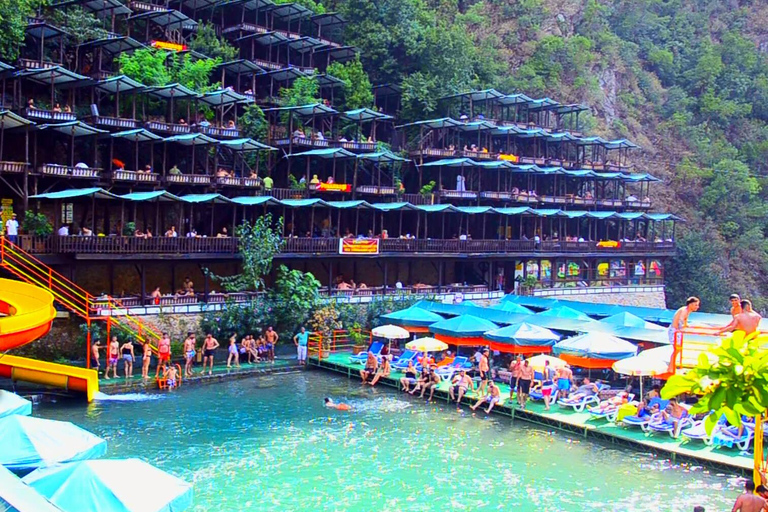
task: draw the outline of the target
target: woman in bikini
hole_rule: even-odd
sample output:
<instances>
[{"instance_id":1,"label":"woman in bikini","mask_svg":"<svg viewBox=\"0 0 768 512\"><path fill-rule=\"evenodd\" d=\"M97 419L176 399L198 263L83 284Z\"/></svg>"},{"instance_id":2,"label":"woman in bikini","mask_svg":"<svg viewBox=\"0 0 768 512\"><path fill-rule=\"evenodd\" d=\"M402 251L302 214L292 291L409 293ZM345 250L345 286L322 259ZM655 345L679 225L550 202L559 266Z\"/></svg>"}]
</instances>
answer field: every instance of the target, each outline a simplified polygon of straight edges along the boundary
<instances>
[{"instance_id":1,"label":"woman in bikini","mask_svg":"<svg viewBox=\"0 0 768 512\"><path fill-rule=\"evenodd\" d=\"M142 372L142 378L146 380L148 377L148 373L151 360L151 348L149 342L145 341L143 344L143 349Z\"/></svg>"}]
</instances>

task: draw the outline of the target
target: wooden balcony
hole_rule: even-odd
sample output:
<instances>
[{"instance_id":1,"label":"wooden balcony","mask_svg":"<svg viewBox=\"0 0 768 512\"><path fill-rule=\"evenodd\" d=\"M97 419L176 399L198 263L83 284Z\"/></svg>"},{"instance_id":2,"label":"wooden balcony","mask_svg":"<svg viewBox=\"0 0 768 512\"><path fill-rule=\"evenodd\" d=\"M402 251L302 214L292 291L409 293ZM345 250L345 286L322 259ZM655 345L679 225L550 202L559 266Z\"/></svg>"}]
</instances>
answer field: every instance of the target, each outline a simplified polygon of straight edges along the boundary
<instances>
[{"instance_id":1,"label":"wooden balcony","mask_svg":"<svg viewBox=\"0 0 768 512\"><path fill-rule=\"evenodd\" d=\"M55 112L51 110L46 110L35 108L26 107L24 110L24 116L31 120L50 122L65 122L74 121L77 119L75 114L70 112Z\"/></svg>"},{"instance_id":2,"label":"wooden balcony","mask_svg":"<svg viewBox=\"0 0 768 512\"><path fill-rule=\"evenodd\" d=\"M92 116L87 120L91 124L100 127L108 127L117 128L123 130L135 129L139 126L139 122L135 119L104 116Z\"/></svg>"},{"instance_id":3,"label":"wooden balcony","mask_svg":"<svg viewBox=\"0 0 768 512\"><path fill-rule=\"evenodd\" d=\"M159 174L155 173L149 173L125 170L116 170L111 172L113 181L126 182L155 184L159 183Z\"/></svg>"},{"instance_id":4,"label":"wooden balcony","mask_svg":"<svg viewBox=\"0 0 768 512\"><path fill-rule=\"evenodd\" d=\"M426 205L435 203L435 194L429 194L425 195L414 193L405 193L402 197L402 201L410 203L416 205Z\"/></svg>"},{"instance_id":5,"label":"wooden balcony","mask_svg":"<svg viewBox=\"0 0 768 512\"><path fill-rule=\"evenodd\" d=\"M251 59L251 61L260 67L272 70L276 70L286 67L279 63L262 59Z\"/></svg>"},{"instance_id":6,"label":"wooden balcony","mask_svg":"<svg viewBox=\"0 0 768 512\"><path fill-rule=\"evenodd\" d=\"M624 202L623 199L607 199L597 199L595 203L599 206L615 208L624 206Z\"/></svg>"},{"instance_id":7,"label":"wooden balcony","mask_svg":"<svg viewBox=\"0 0 768 512\"><path fill-rule=\"evenodd\" d=\"M360 194L364 194L384 196L391 196L396 194L395 186L383 186L367 185L363 185L356 188L356 192Z\"/></svg>"},{"instance_id":8,"label":"wooden balcony","mask_svg":"<svg viewBox=\"0 0 768 512\"><path fill-rule=\"evenodd\" d=\"M264 190L262 194L270 196L280 200L287 199L302 199L308 196L308 190L301 190L281 188L273 188L268 190Z\"/></svg>"},{"instance_id":9,"label":"wooden balcony","mask_svg":"<svg viewBox=\"0 0 768 512\"><path fill-rule=\"evenodd\" d=\"M269 29L263 26L251 23L243 22L223 28L222 34L226 34L234 32L240 32L261 33L265 33L269 32Z\"/></svg>"},{"instance_id":10,"label":"wooden balcony","mask_svg":"<svg viewBox=\"0 0 768 512\"><path fill-rule=\"evenodd\" d=\"M18 64L19 68L26 70L39 69L47 69L61 65L61 63L55 62L49 60L45 60L41 61L37 59L18 58Z\"/></svg>"},{"instance_id":11,"label":"wooden balcony","mask_svg":"<svg viewBox=\"0 0 768 512\"><path fill-rule=\"evenodd\" d=\"M287 137L273 140L273 144L277 146L295 146L313 148L326 148L333 147L332 141L325 139L320 139L294 136L289 138Z\"/></svg>"},{"instance_id":12,"label":"wooden balcony","mask_svg":"<svg viewBox=\"0 0 768 512\"><path fill-rule=\"evenodd\" d=\"M150 2L144 1L138 1L134 0L129 3L129 7L132 11L139 12L161 12L167 10L168 8L162 5L157 5Z\"/></svg>"},{"instance_id":13,"label":"wooden balcony","mask_svg":"<svg viewBox=\"0 0 768 512\"><path fill-rule=\"evenodd\" d=\"M239 138L241 135L239 129L235 128L222 127L210 126L204 126L196 125L196 131L213 137L226 138Z\"/></svg>"},{"instance_id":14,"label":"wooden balcony","mask_svg":"<svg viewBox=\"0 0 768 512\"><path fill-rule=\"evenodd\" d=\"M43 164L39 169L40 174L58 177L66 177L82 179L98 179L101 175L102 169L98 168L80 167L67 166L55 164Z\"/></svg>"},{"instance_id":15,"label":"wooden balcony","mask_svg":"<svg viewBox=\"0 0 768 512\"><path fill-rule=\"evenodd\" d=\"M210 186L212 183L212 176L208 175L192 174L169 174L164 177L165 183L170 184L197 185Z\"/></svg>"},{"instance_id":16,"label":"wooden balcony","mask_svg":"<svg viewBox=\"0 0 768 512\"><path fill-rule=\"evenodd\" d=\"M582 255L595 254L605 255L634 253L672 255L675 249L675 242L581 242L547 241L537 243L532 240L502 240L414 239L387 238L380 240L380 253L396 255L421 254L447 255L456 254L478 254L542 255L550 253ZM238 239L233 237L224 238L210 237L155 237L149 238L114 236L62 236L38 237L23 235L19 239L23 249L37 254L102 254L106 255L149 254L230 254L234 256L238 253ZM339 255L339 238L285 238L281 253L289 254Z\"/></svg>"},{"instance_id":17,"label":"wooden balcony","mask_svg":"<svg viewBox=\"0 0 768 512\"><path fill-rule=\"evenodd\" d=\"M145 123L146 129L153 131L157 131L165 133L174 134L186 134L191 133L191 129L189 125L183 124L170 123L159 121L149 121Z\"/></svg>"},{"instance_id":18,"label":"wooden balcony","mask_svg":"<svg viewBox=\"0 0 768 512\"><path fill-rule=\"evenodd\" d=\"M0 173L21 174L25 172L28 167L28 163L22 162L0 161Z\"/></svg>"},{"instance_id":19,"label":"wooden balcony","mask_svg":"<svg viewBox=\"0 0 768 512\"><path fill-rule=\"evenodd\" d=\"M376 150L377 146L377 142L353 142L349 141L343 142L337 142L337 146L341 147L350 151L372 152Z\"/></svg>"},{"instance_id":20,"label":"wooden balcony","mask_svg":"<svg viewBox=\"0 0 768 512\"><path fill-rule=\"evenodd\" d=\"M243 188L259 188L261 185L261 180L256 178L236 177L216 177L215 180L216 185L221 186L225 186Z\"/></svg>"},{"instance_id":21,"label":"wooden balcony","mask_svg":"<svg viewBox=\"0 0 768 512\"><path fill-rule=\"evenodd\" d=\"M451 158L456 156L456 151L454 150L434 148L426 148L419 150L414 150L409 152L409 156L413 158L424 157Z\"/></svg>"},{"instance_id":22,"label":"wooden balcony","mask_svg":"<svg viewBox=\"0 0 768 512\"><path fill-rule=\"evenodd\" d=\"M457 199L470 200L477 199L479 193L473 191L441 190L439 193L442 198L453 199Z\"/></svg>"},{"instance_id":23,"label":"wooden balcony","mask_svg":"<svg viewBox=\"0 0 768 512\"><path fill-rule=\"evenodd\" d=\"M480 198L485 199L503 201L512 201L512 194L508 192L485 191L480 193Z\"/></svg>"},{"instance_id":24,"label":"wooden balcony","mask_svg":"<svg viewBox=\"0 0 768 512\"><path fill-rule=\"evenodd\" d=\"M480 160L493 160L497 159L498 154L494 153L479 151L461 151L460 154L464 157Z\"/></svg>"}]
</instances>

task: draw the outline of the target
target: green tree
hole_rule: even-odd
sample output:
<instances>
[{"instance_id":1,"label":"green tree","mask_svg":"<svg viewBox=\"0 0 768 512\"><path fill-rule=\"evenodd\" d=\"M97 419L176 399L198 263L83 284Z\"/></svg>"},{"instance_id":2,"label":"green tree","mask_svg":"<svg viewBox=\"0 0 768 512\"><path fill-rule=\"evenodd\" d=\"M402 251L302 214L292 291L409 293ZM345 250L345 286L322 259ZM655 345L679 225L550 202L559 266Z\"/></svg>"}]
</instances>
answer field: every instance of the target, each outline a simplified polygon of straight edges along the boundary
<instances>
[{"instance_id":1,"label":"green tree","mask_svg":"<svg viewBox=\"0 0 768 512\"><path fill-rule=\"evenodd\" d=\"M239 253L242 259L240 273L230 276L218 276L211 273L209 274L220 283L227 292L248 291L258 291L264 288L264 280L271 270L274 257L280 252L283 244L282 234L283 228L283 221L281 217L273 226L272 215L268 214L258 217L254 223L244 220L236 229L235 236L237 236Z\"/></svg>"},{"instance_id":2,"label":"green tree","mask_svg":"<svg viewBox=\"0 0 768 512\"><path fill-rule=\"evenodd\" d=\"M281 265L278 270L274 285L269 291L268 296L275 309L275 322L281 332L287 335L292 335L308 320L312 310L319 304L319 293L320 283L312 274L293 269L289 270L286 266Z\"/></svg>"},{"instance_id":3,"label":"green tree","mask_svg":"<svg viewBox=\"0 0 768 512\"><path fill-rule=\"evenodd\" d=\"M279 92L280 99L279 100L281 105L287 107L306 105L318 103L321 101L319 95L319 85L316 77L299 77L293 83L292 87L281 88Z\"/></svg>"},{"instance_id":4,"label":"green tree","mask_svg":"<svg viewBox=\"0 0 768 512\"><path fill-rule=\"evenodd\" d=\"M42 3L40 0L2 0L0 3L0 25L2 29L0 32L0 58L6 61L14 61L19 55L20 45L24 42L28 16L33 15L35 11Z\"/></svg>"},{"instance_id":5,"label":"green tree","mask_svg":"<svg viewBox=\"0 0 768 512\"><path fill-rule=\"evenodd\" d=\"M199 26L194 38L189 42L189 48L214 59L220 59L222 63L234 60L238 54L238 49L229 44L227 41L217 36L214 25L210 23L202 23Z\"/></svg>"},{"instance_id":6,"label":"green tree","mask_svg":"<svg viewBox=\"0 0 768 512\"><path fill-rule=\"evenodd\" d=\"M166 65L167 52L159 51L152 48L140 48L131 53L124 52L119 55L118 62L121 73L148 86L160 86L168 84L172 82L172 76Z\"/></svg>"},{"instance_id":7,"label":"green tree","mask_svg":"<svg viewBox=\"0 0 768 512\"><path fill-rule=\"evenodd\" d=\"M345 63L333 62L329 65L326 71L329 74L343 81L342 94L338 105L341 110L351 110L366 107L372 107L374 102L371 83L367 74L364 69L359 57L354 60Z\"/></svg>"},{"instance_id":8,"label":"green tree","mask_svg":"<svg viewBox=\"0 0 768 512\"><path fill-rule=\"evenodd\" d=\"M665 274L667 306L671 308L676 308L685 303L686 298L694 294L701 299L702 310L709 311L715 311L723 301L723 292L726 288L722 262L724 255L723 243L708 230L695 230L677 237L677 255L668 263Z\"/></svg>"},{"instance_id":9,"label":"green tree","mask_svg":"<svg viewBox=\"0 0 768 512\"><path fill-rule=\"evenodd\" d=\"M218 89L220 85L219 83L211 83L212 70L222 62L220 58L194 60L190 55L186 54L182 56L172 55L170 70L172 82L176 82L197 92L203 93Z\"/></svg>"},{"instance_id":10,"label":"green tree","mask_svg":"<svg viewBox=\"0 0 768 512\"><path fill-rule=\"evenodd\" d=\"M267 139L269 126L264 113L258 105L251 104L246 107L239 121L243 135L253 139L262 141Z\"/></svg>"}]
</instances>

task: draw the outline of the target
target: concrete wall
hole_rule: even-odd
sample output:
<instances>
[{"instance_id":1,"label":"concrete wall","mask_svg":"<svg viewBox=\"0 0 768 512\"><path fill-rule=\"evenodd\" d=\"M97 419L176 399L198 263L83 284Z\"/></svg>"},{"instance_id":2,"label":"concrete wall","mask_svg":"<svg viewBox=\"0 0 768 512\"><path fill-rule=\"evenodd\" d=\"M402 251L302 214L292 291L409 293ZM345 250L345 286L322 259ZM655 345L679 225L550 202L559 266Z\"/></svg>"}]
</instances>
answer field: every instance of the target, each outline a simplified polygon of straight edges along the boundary
<instances>
[{"instance_id":1,"label":"concrete wall","mask_svg":"<svg viewBox=\"0 0 768 512\"><path fill-rule=\"evenodd\" d=\"M556 289L550 290L535 290L535 296L581 302L659 308L666 308L664 286L631 286L629 287Z\"/></svg>"}]
</instances>

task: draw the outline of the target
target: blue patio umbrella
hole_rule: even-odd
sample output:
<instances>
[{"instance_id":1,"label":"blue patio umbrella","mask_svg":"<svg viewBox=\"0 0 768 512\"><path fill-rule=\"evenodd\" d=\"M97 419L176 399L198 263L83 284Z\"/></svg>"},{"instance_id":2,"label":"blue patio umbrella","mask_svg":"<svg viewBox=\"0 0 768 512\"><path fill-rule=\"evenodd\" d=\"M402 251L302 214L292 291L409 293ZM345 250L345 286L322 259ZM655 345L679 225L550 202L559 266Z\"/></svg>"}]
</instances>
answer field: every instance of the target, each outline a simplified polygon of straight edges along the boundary
<instances>
[{"instance_id":1,"label":"blue patio umbrella","mask_svg":"<svg viewBox=\"0 0 768 512\"><path fill-rule=\"evenodd\" d=\"M594 332L569 338L557 343L554 347L554 351L558 356L569 355L583 358L613 360L618 360L633 356L637 354L637 346L629 342L606 333L596 333Z\"/></svg>"},{"instance_id":2,"label":"blue patio umbrella","mask_svg":"<svg viewBox=\"0 0 768 512\"><path fill-rule=\"evenodd\" d=\"M436 322L444 320L442 316L436 313L417 307L413 306L408 308L382 315L379 317L396 325L400 325L420 327L426 327Z\"/></svg>"},{"instance_id":3,"label":"blue patio umbrella","mask_svg":"<svg viewBox=\"0 0 768 512\"><path fill-rule=\"evenodd\" d=\"M526 307L511 301L504 301L489 307L491 309L498 310L511 313L520 314L533 314L533 311Z\"/></svg>"},{"instance_id":4,"label":"blue patio umbrella","mask_svg":"<svg viewBox=\"0 0 768 512\"><path fill-rule=\"evenodd\" d=\"M545 347L553 345L560 340L560 336L549 329L523 322L498 329L487 331L483 336L492 341L506 344L510 344L522 346L530 346Z\"/></svg>"},{"instance_id":5,"label":"blue patio umbrella","mask_svg":"<svg viewBox=\"0 0 768 512\"><path fill-rule=\"evenodd\" d=\"M32 403L16 394L5 390L0 390L0 418L12 415L21 415L30 416L32 408Z\"/></svg>"},{"instance_id":6,"label":"blue patio umbrella","mask_svg":"<svg viewBox=\"0 0 768 512\"><path fill-rule=\"evenodd\" d=\"M25 484L15 475L8 470L0 466L0 510L7 512L61 512L61 510L50 502L36 491Z\"/></svg>"},{"instance_id":7,"label":"blue patio umbrella","mask_svg":"<svg viewBox=\"0 0 768 512\"><path fill-rule=\"evenodd\" d=\"M654 323L648 322L633 314L628 312L622 312L600 320L600 323L607 324L622 328L625 327L639 328L653 330L665 330L664 328Z\"/></svg>"},{"instance_id":8,"label":"blue patio umbrella","mask_svg":"<svg viewBox=\"0 0 768 512\"><path fill-rule=\"evenodd\" d=\"M491 321L471 315L465 314L446 320L432 324L429 328L431 332L445 336L458 338L477 337L481 336L487 331L498 328L498 326Z\"/></svg>"},{"instance_id":9,"label":"blue patio umbrella","mask_svg":"<svg viewBox=\"0 0 768 512\"><path fill-rule=\"evenodd\" d=\"M36 470L23 478L23 481L65 512L179 512L192 505L193 495L192 485L149 464L138 459L124 459L122 460L93 460L62 464Z\"/></svg>"},{"instance_id":10,"label":"blue patio umbrella","mask_svg":"<svg viewBox=\"0 0 768 512\"><path fill-rule=\"evenodd\" d=\"M581 312L567 306L559 306L539 313L536 316L553 317L571 320L589 321L593 320L589 316Z\"/></svg>"},{"instance_id":11,"label":"blue patio umbrella","mask_svg":"<svg viewBox=\"0 0 768 512\"><path fill-rule=\"evenodd\" d=\"M55 463L85 460L100 457L106 453L107 445L105 440L71 423L25 416L12 415L0 419L0 465L17 472L28 471Z\"/></svg>"}]
</instances>

